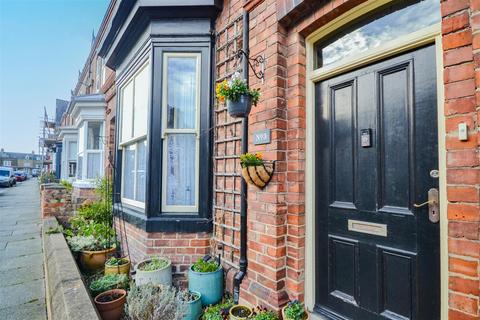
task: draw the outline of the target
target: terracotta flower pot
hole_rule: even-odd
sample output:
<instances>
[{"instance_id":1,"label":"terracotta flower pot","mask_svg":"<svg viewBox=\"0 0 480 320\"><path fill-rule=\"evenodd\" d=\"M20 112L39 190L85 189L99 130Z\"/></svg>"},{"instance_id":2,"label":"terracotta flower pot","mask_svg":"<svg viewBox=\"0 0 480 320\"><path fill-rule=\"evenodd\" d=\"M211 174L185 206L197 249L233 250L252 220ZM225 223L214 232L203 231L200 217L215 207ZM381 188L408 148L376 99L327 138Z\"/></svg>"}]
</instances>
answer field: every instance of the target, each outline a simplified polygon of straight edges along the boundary
<instances>
[{"instance_id":1,"label":"terracotta flower pot","mask_svg":"<svg viewBox=\"0 0 480 320\"><path fill-rule=\"evenodd\" d=\"M114 247L106 250L94 251L82 251L80 254L80 262L83 267L87 269L92 271L100 269L104 267L105 263L109 256L115 252L116 248Z\"/></svg>"},{"instance_id":2,"label":"terracotta flower pot","mask_svg":"<svg viewBox=\"0 0 480 320\"><path fill-rule=\"evenodd\" d=\"M124 274L129 275L130 273L131 262L127 258L128 262L126 263L121 265L115 266L110 266L106 264L105 265L105 271L104 273L105 275L110 274Z\"/></svg>"},{"instance_id":3,"label":"terracotta flower pot","mask_svg":"<svg viewBox=\"0 0 480 320\"><path fill-rule=\"evenodd\" d=\"M124 306L126 300L126 296L127 292L122 289L114 289L102 293L96 296L94 300L96 306L103 320L118 320L121 318ZM120 296L110 301L101 301L108 297L113 295L117 295Z\"/></svg>"},{"instance_id":4,"label":"terracotta flower pot","mask_svg":"<svg viewBox=\"0 0 480 320\"><path fill-rule=\"evenodd\" d=\"M287 318L285 314L285 310L288 306L288 304L284 306L281 311L282 315L282 319L285 320L289 320L289 318ZM308 320L310 319L309 314L310 313L306 312L306 317L305 315L304 320Z\"/></svg>"},{"instance_id":5,"label":"terracotta flower pot","mask_svg":"<svg viewBox=\"0 0 480 320\"><path fill-rule=\"evenodd\" d=\"M242 175L247 183L254 185L260 189L262 189L268 184L271 179L273 175L274 169L274 162L268 162L264 161L263 165L253 166L249 166L242 168Z\"/></svg>"},{"instance_id":6,"label":"terracotta flower pot","mask_svg":"<svg viewBox=\"0 0 480 320\"><path fill-rule=\"evenodd\" d=\"M229 315L229 319L232 320L236 320L249 319L249 317L253 314L252 310L248 307L243 305L237 305L230 308Z\"/></svg>"}]
</instances>

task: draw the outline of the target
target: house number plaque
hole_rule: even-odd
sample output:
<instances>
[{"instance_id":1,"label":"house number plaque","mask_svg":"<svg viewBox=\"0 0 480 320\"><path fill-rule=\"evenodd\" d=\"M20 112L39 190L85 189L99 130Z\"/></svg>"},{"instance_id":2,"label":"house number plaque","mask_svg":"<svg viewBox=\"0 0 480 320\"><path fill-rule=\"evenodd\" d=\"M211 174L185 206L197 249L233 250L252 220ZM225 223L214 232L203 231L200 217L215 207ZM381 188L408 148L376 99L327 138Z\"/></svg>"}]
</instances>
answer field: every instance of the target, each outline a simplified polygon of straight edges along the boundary
<instances>
[{"instance_id":1,"label":"house number plaque","mask_svg":"<svg viewBox=\"0 0 480 320\"><path fill-rule=\"evenodd\" d=\"M253 140L254 145L269 144L271 141L271 130L269 129L263 129L265 130L261 130L254 132L254 142Z\"/></svg>"}]
</instances>

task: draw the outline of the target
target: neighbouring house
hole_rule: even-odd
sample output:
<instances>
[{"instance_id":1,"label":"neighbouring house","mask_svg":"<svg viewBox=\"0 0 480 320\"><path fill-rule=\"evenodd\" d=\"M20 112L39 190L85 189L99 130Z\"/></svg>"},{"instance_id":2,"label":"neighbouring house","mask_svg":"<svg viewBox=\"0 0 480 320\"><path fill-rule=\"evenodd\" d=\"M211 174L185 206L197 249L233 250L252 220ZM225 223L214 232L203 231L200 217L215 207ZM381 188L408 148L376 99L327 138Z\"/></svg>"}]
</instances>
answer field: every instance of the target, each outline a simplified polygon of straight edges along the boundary
<instances>
[{"instance_id":1,"label":"neighbouring house","mask_svg":"<svg viewBox=\"0 0 480 320\"><path fill-rule=\"evenodd\" d=\"M154 253L172 258L177 281L182 281L191 262L207 254L220 257L225 268L227 289L244 303L278 309L290 299L304 300L314 319L479 319L480 210L479 205L480 170L478 129L480 74L480 0L354 0L332 1L300 0L205 0L190 1L112 0L66 114L65 128L77 128L76 176L82 181L106 173L113 177L118 234L128 241L129 253L134 262ZM224 104L214 99L215 85L237 72L242 72L251 87L260 89L260 103L251 110L248 120L230 117ZM250 186L245 189L238 158L246 138L249 152L261 152L266 160L275 161L274 177L263 190ZM96 111L94 119L81 113ZM103 136L99 145L95 144L97 135Z\"/></svg>"},{"instance_id":2,"label":"neighbouring house","mask_svg":"<svg viewBox=\"0 0 480 320\"><path fill-rule=\"evenodd\" d=\"M0 166L9 167L13 168L15 170L23 171L31 175L33 170L38 170L38 172L42 169L43 165L43 158L40 154L35 154L33 150L32 153L26 153L10 152L6 151L2 148L0 151Z\"/></svg>"}]
</instances>

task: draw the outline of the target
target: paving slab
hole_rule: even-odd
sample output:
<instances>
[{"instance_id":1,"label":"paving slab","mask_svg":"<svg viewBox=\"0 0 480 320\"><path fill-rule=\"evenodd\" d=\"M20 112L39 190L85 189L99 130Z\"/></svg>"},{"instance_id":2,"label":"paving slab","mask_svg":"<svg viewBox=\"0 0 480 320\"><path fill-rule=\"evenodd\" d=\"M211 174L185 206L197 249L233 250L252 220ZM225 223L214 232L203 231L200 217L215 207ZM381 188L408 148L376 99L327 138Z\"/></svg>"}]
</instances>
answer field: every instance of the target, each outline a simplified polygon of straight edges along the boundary
<instances>
[{"instance_id":1,"label":"paving slab","mask_svg":"<svg viewBox=\"0 0 480 320\"><path fill-rule=\"evenodd\" d=\"M3 189L0 195L0 313L0 319L16 320L33 319L46 320L45 284L42 242L41 237L41 227L40 210L39 187L36 179L33 179L20 183L14 188Z\"/></svg>"}]
</instances>

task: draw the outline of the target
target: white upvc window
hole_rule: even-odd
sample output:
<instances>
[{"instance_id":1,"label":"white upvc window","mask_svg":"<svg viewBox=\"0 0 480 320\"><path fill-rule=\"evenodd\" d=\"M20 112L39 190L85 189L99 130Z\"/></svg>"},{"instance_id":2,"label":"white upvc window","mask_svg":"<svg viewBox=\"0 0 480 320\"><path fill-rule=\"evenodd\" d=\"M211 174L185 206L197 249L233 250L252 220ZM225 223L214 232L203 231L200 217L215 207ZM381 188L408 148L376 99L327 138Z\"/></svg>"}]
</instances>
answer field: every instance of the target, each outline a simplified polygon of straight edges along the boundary
<instances>
[{"instance_id":1,"label":"white upvc window","mask_svg":"<svg viewBox=\"0 0 480 320\"><path fill-rule=\"evenodd\" d=\"M103 133L104 128L103 121L89 120L83 123L79 130L77 173L77 178L85 180L94 180L103 176L103 144L104 146L103 138L104 134Z\"/></svg>"},{"instance_id":2,"label":"white upvc window","mask_svg":"<svg viewBox=\"0 0 480 320\"><path fill-rule=\"evenodd\" d=\"M169 53L163 54L162 99L162 129L163 151L162 186L162 212L168 212L183 213L198 212L199 160L199 143L200 137L199 133L200 123L200 81L201 53Z\"/></svg>"},{"instance_id":3,"label":"white upvc window","mask_svg":"<svg viewBox=\"0 0 480 320\"><path fill-rule=\"evenodd\" d=\"M67 168L67 176L70 177L75 177L76 175L77 163L77 156L78 152L77 145L77 141L68 141L67 139L67 154L66 152L67 158L67 162L66 160Z\"/></svg>"},{"instance_id":4,"label":"white upvc window","mask_svg":"<svg viewBox=\"0 0 480 320\"><path fill-rule=\"evenodd\" d=\"M120 147L123 151L122 172L122 202L145 209L146 179L146 155L147 139L148 111L150 87L150 70L149 63L145 63L120 90L120 109L121 113L120 126Z\"/></svg>"}]
</instances>

